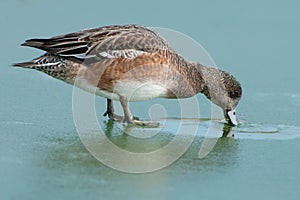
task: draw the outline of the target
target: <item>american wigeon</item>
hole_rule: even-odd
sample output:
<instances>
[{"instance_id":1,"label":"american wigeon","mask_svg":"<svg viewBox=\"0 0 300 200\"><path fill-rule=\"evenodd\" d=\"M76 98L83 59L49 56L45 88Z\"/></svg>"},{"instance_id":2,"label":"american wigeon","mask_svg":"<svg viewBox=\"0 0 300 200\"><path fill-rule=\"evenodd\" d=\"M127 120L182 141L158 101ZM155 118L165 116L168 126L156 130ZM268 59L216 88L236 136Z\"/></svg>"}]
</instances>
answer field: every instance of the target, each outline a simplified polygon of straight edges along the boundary
<instances>
[{"instance_id":1,"label":"american wigeon","mask_svg":"<svg viewBox=\"0 0 300 200\"><path fill-rule=\"evenodd\" d=\"M202 93L214 103L223 109L225 118L231 125L237 125L235 109L242 95L242 89L240 83L230 74L214 67L205 66L199 63L195 63L187 61L180 55L176 53L163 37L154 31L145 27L136 25L114 25L80 31L73 33L57 36L47 39L29 39L21 46L28 46L37 48L48 52L32 61L14 64L14 66L35 69L43 72L53 77L82 88L90 92L96 92L97 95L107 98L107 109L105 113L110 119L130 123L141 125L153 125L153 122L141 121L136 117L133 117L128 107L128 101L140 101L155 98L187 98ZM114 114L112 100L117 100L121 103L124 113L124 117ZM80 84L75 85L77 79Z\"/></svg>"}]
</instances>

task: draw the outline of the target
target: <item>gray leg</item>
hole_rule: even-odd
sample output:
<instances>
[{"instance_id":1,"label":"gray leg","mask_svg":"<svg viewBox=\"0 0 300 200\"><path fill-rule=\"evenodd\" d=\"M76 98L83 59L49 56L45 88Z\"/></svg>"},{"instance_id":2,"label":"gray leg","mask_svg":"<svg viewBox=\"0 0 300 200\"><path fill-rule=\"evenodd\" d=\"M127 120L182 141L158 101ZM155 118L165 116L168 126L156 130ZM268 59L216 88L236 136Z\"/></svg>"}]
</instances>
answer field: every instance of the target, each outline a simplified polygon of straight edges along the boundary
<instances>
[{"instance_id":1,"label":"gray leg","mask_svg":"<svg viewBox=\"0 0 300 200\"><path fill-rule=\"evenodd\" d=\"M122 106L124 113L124 122L131 123L133 120L133 118L131 114L128 106L128 102L126 98L122 97L118 98L120 99L120 102Z\"/></svg>"},{"instance_id":2,"label":"gray leg","mask_svg":"<svg viewBox=\"0 0 300 200\"><path fill-rule=\"evenodd\" d=\"M124 117L114 114L113 101L111 99L107 99L107 109L105 113L104 112L103 116L108 116L111 120L118 121L124 121ZM137 120L140 118L133 116L134 121L135 120Z\"/></svg>"},{"instance_id":3,"label":"gray leg","mask_svg":"<svg viewBox=\"0 0 300 200\"><path fill-rule=\"evenodd\" d=\"M123 119L123 117L115 114L114 113L113 103L111 99L107 99L107 109L105 113L104 112L103 116L107 116L112 120L118 121L122 121Z\"/></svg>"},{"instance_id":4,"label":"gray leg","mask_svg":"<svg viewBox=\"0 0 300 200\"><path fill-rule=\"evenodd\" d=\"M159 126L159 124L158 122L146 121L141 121L139 120L135 117L133 117L129 109L128 104L128 100L124 97L120 96L119 99L123 109L124 113L124 117L123 122L129 123L131 124L135 124L141 126L151 126L155 127Z\"/></svg>"}]
</instances>

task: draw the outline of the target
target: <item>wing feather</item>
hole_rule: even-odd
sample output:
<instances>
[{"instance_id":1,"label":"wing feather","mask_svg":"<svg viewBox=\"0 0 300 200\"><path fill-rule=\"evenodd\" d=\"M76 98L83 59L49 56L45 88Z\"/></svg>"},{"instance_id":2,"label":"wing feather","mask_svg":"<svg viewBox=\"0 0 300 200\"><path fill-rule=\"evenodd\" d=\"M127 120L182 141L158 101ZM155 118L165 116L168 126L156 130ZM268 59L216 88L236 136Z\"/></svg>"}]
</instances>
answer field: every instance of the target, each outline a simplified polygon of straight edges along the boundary
<instances>
[{"instance_id":1,"label":"wing feather","mask_svg":"<svg viewBox=\"0 0 300 200\"><path fill-rule=\"evenodd\" d=\"M129 25L123 26L116 25L112 26L107 26L99 28L89 29L73 33L57 36L47 39L31 39L26 41L21 45L33 47L46 51L52 54L63 56L77 56L81 58L88 57L106 57L102 55L110 55L106 58L113 57L119 57L117 56L126 57L127 54L131 58L141 54L142 52L147 53L151 53L164 50L174 51L166 41L166 40L154 31L145 27L136 25Z\"/></svg>"}]
</instances>

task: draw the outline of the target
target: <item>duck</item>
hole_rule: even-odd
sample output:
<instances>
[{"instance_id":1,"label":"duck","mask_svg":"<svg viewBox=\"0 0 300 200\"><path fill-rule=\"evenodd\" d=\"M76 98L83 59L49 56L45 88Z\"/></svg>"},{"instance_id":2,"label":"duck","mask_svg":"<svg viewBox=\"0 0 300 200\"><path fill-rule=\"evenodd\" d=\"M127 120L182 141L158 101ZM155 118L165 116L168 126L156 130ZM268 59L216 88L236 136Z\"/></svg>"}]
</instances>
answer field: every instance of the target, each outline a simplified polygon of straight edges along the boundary
<instances>
[{"instance_id":1,"label":"duck","mask_svg":"<svg viewBox=\"0 0 300 200\"><path fill-rule=\"evenodd\" d=\"M236 108L242 96L242 89L241 85L234 76L227 72L215 67L202 65L201 63L191 62L187 60L175 51L167 41L155 31L150 28L139 25L110 25L56 36L44 39L36 38L26 40L21 46L33 47L45 51L44 54L30 61L17 63L12 66L37 70L43 72L52 77L60 80L107 99L106 111L103 115L115 121L142 126L155 126L159 124L149 121L144 121L132 115L128 105L129 102L140 101L157 98L175 99L188 98L201 93L205 95L211 102L222 108L226 122L234 127L238 124L236 116ZM113 101L120 101L124 115L122 116L116 115L114 111Z\"/></svg>"}]
</instances>

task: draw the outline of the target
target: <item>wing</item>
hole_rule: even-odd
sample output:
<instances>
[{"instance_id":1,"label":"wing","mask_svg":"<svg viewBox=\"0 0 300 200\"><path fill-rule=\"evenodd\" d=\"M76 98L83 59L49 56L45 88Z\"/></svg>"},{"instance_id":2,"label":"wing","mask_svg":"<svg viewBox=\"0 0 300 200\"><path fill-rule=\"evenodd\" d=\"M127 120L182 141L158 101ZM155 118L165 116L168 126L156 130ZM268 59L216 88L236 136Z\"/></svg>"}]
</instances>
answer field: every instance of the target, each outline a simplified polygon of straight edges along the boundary
<instances>
[{"instance_id":1,"label":"wing","mask_svg":"<svg viewBox=\"0 0 300 200\"><path fill-rule=\"evenodd\" d=\"M115 25L113 26L107 26L99 28L85 30L73 33L57 36L47 39L31 39L22 44L22 46L28 46L37 48L48 52L49 53L62 56L74 56L83 59L93 57L109 58L116 57L120 57L133 58L144 53L151 53L163 50L174 51L166 41L166 40L154 31L145 27L136 25L129 25L123 26Z\"/></svg>"}]
</instances>

